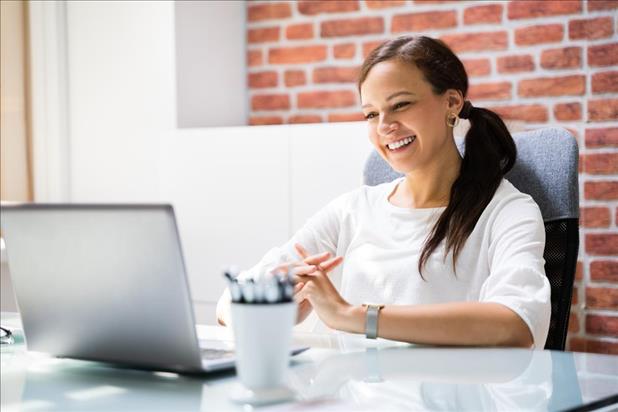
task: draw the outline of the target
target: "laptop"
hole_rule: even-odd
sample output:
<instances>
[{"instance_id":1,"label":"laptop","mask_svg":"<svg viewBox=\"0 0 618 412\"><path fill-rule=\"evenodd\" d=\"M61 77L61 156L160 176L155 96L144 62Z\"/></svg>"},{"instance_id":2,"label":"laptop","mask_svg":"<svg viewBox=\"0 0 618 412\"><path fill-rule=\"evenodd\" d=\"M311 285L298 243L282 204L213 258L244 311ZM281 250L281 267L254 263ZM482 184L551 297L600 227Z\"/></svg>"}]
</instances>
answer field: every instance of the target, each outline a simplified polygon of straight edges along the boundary
<instances>
[{"instance_id":1,"label":"laptop","mask_svg":"<svg viewBox=\"0 0 618 412\"><path fill-rule=\"evenodd\" d=\"M217 371L234 367L235 359L230 343L207 341L201 345L197 335L189 286L173 206L161 204L133 205L75 204L3 204L0 213L2 235L5 239L11 276L28 349L56 356L115 363L138 368L186 373ZM307 348L294 348L292 354L300 353Z\"/></svg>"}]
</instances>

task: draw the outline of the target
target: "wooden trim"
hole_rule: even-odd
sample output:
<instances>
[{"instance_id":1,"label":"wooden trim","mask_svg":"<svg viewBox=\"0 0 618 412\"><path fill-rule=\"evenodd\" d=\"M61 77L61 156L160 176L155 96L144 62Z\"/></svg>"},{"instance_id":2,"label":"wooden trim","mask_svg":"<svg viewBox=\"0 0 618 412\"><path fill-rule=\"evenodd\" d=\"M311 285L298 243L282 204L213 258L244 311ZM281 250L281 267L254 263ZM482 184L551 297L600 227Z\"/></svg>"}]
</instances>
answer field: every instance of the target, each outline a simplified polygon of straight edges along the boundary
<instances>
[{"instance_id":1,"label":"wooden trim","mask_svg":"<svg viewBox=\"0 0 618 412\"><path fill-rule=\"evenodd\" d=\"M10 2L2 2L2 117L2 199L6 200L27 201L32 200L31 171L29 159L27 114L27 72L26 67L27 39L25 35L25 10L24 3L14 1Z\"/></svg>"}]
</instances>

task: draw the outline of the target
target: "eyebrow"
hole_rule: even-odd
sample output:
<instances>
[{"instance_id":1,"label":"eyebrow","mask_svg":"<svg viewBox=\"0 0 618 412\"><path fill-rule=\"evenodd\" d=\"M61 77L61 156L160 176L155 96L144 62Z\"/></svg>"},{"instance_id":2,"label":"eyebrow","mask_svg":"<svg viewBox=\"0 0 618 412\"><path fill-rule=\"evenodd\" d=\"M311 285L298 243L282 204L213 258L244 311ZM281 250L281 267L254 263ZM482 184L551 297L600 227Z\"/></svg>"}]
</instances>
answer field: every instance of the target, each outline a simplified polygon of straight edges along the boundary
<instances>
[{"instance_id":1,"label":"eyebrow","mask_svg":"<svg viewBox=\"0 0 618 412\"><path fill-rule=\"evenodd\" d=\"M413 95L415 94L407 91L400 91L392 94L388 97L387 97L386 101L388 101L396 97L403 95ZM360 107L365 108L371 106L370 104L365 104Z\"/></svg>"}]
</instances>

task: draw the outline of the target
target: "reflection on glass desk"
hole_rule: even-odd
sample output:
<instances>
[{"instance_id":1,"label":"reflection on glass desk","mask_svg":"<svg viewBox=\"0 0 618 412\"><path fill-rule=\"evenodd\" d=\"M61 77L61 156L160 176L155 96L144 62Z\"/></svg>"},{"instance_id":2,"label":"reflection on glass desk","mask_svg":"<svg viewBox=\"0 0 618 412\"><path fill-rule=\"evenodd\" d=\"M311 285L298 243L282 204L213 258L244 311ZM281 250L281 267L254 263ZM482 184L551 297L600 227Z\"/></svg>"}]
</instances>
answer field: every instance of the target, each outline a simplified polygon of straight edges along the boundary
<instances>
[{"instance_id":1,"label":"reflection on glass desk","mask_svg":"<svg viewBox=\"0 0 618 412\"><path fill-rule=\"evenodd\" d=\"M316 410L339 411L484 411L542 411L612 409L618 404L618 356L578 353L489 348L442 348L417 346L382 340L369 341L360 336L344 334L320 335L297 333L294 339L299 343L312 346L310 350L294 358L288 377L288 385L297 392L297 401L257 408L261 411L304 411ZM140 410L193 411L252 410L245 406L232 403L228 397L239 387L234 371L200 376L185 376L168 373L142 371L116 367L101 363L53 358L40 354L26 351L17 315L2 313L2 326L15 329L15 344L1 346L1 411L131 411ZM208 326L197 329L201 338L230 338L228 331L221 327Z\"/></svg>"}]
</instances>

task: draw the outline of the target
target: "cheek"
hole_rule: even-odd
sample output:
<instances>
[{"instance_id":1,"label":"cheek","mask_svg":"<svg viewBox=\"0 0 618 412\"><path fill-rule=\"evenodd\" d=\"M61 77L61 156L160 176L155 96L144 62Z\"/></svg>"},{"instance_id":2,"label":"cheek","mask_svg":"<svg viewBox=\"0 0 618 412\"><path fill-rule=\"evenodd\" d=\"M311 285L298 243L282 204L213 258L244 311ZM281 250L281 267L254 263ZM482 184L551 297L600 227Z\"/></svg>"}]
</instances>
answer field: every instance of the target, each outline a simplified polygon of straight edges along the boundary
<instances>
[{"instance_id":1,"label":"cheek","mask_svg":"<svg viewBox=\"0 0 618 412\"><path fill-rule=\"evenodd\" d=\"M417 121L415 123L415 131L421 135L423 145L427 146L427 145L431 146L432 144L437 143L436 140L445 135L446 135L448 127L447 128L445 116L438 106L434 108L429 108L418 113Z\"/></svg>"},{"instance_id":2,"label":"cheek","mask_svg":"<svg viewBox=\"0 0 618 412\"><path fill-rule=\"evenodd\" d=\"M415 118L417 127L427 128L431 128L435 127L436 120L439 115L433 106L426 106L418 110L415 114Z\"/></svg>"}]
</instances>

